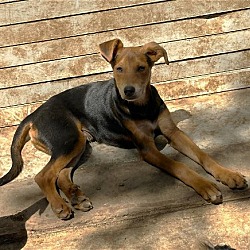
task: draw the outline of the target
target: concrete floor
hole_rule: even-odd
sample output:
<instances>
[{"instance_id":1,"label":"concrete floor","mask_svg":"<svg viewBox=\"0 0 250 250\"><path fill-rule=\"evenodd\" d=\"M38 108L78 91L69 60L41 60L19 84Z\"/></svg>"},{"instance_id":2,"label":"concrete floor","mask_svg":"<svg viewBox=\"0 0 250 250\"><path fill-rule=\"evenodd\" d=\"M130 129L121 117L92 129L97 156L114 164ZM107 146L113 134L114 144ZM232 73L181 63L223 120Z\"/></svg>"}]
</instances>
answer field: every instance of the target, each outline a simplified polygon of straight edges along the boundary
<instances>
[{"instance_id":1,"label":"concrete floor","mask_svg":"<svg viewBox=\"0 0 250 250\"><path fill-rule=\"evenodd\" d=\"M93 153L90 160L75 172L75 181L83 189L93 202L94 209L86 213L77 211L74 218L68 221L61 221L55 217L39 189L30 174L40 170L34 159L34 166L33 170L25 168L22 174L13 182L1 188L0 221L0 249L151 249L207 249L202 246L202 242L209 242L213 245L225 243L238 250L250 249L250 188L243 191L233 191L219 183L224 197L224 204L216 206L206 203L192 189L165 173L141 161L135 150L125 150L94 144ZM241 172L250 180L250 153L250 88L234 91L173 101L168 103L169 107L178 126L188 134L202 148L223 165ZM184 162L201 174L212 180L199 166L174 150L166 146L163 152L175 159Z\"/></svg>"}]
</instances>

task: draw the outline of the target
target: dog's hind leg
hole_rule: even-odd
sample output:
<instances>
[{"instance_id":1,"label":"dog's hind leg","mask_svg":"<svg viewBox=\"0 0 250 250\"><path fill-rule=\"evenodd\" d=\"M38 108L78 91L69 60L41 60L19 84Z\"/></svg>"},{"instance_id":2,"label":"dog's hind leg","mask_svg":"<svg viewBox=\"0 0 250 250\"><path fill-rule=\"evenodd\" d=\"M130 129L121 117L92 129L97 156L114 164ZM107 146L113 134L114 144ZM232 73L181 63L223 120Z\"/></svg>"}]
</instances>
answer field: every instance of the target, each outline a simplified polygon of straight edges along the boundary
<instances>
[{"instance_id":1,"label":"dog's hind leg","mask_svg":"<svg viewBox=\"0 0 250 250\"><path fill-rule=\"evenodd\" d=\"M85 212L91 210L93 207L91 202L89 199L80 188L79 186L74 183L73 182L73 175L75 170L82 164L87 160L90 155L91 151L91 147L89 143L87 143L85 149L85 150L82 154L71 162L69 167L63 169L60 173L57 180L57 185L66 196L69 200L74 208Z\"/></svg>"},{"instance_id":2,"label":"dog's hind leg","mask_svg":"<svg viewBox=\"0 0 250 250\"><path fill-rule=\"evenodd\" d=\"M35 180L44 193L47 199L51 205L51 207L55 214L61 219L70 219L72 216L72 211L71 209L62 198L57 191L56 182L60 173L63 169L68 167L72 161L80 156L85 149L86 141L86 137L79 131L79 136L77 141L71 151L66 154L63 154L57 157L53 156L53 152L50 160L43 170L39 172L35 178Z\"/></svg>"},{"instance_id":3,"label":"dog's hind leg","mask_svg":"<svg viewBox=\"0 0 250 250\"><path fill-rule=\"evenodd\" d=\"M72 206L76 209L79 210L86 212L92 209L93 207L91 202L89 199L80 188L78 185L74 184L71 178L71 172L74 170L71 168L64 168L60 173L57 182L58 186L70 201Z\"/></svg>"},{"instance_id":4,"label":"dog's hind leg","mask_svg":"<svg viewBox=\"0 0 250 250\"><path fill-rule=\"evenodd\" d=\"M87 142L82 153L68 164L67 168L64 168L59 174L57 181L57 185L66 196L69 200L71 204L75 209L80 210L86 212L93 208L92 204L88 197L81 191L80 187L73 182L73 176L76 169L82 164L87 161L91 153L92 149L89 143L90 142Z\"/></svg>"}]
</instances>

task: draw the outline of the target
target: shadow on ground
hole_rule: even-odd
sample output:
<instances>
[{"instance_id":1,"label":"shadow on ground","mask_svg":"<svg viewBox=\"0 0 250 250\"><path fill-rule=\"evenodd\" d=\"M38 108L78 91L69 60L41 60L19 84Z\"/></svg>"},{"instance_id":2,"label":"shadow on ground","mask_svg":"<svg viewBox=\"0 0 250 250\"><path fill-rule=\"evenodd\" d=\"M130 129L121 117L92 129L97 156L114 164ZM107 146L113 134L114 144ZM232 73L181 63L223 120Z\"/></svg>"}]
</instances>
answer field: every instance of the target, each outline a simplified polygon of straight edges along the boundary
<instances>
[{"instance_id":1,"label":"shadow on ground","mask_svg":"<svg viewBox=\"0 0 250 250\"><path fill-rule=\"evenodd\" d=\"M45 210L48 205L47 199L43 198L38 201L24 210L16 214L8 216L0 217L0 249L10 250L14 249L17 250L22 249L25 245L27 241L27 237L26 222L30 217L38 211L41 215Z\"/></svg>"}]
</instances>

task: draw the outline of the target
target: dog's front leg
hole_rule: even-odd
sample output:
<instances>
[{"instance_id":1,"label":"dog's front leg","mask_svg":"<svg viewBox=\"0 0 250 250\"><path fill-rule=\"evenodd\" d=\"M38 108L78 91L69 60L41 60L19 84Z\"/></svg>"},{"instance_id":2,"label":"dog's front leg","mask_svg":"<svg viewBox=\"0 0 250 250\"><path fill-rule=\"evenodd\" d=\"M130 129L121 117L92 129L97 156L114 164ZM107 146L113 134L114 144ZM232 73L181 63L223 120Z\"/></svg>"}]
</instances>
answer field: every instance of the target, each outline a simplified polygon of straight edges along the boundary
<instances>
[{"instance_id":1,"label":"dog's front leg","mask_svg":"<svg viewBox=\"0 0 250 250\"><path fill-rule=\"evenodd\" d=\"M216 204L220 204L222 201L222 197L221 193L218 188L214 183L207 180L189 168L184 164L173 160L167 157L163 154L156 148L154 140L149 128L148 130L144 123L143 129L142 127L138 127L136 123L130 120L125 126L131 131L133 139L143 159L150 164L165 171L183 182L187 185L191 187L207 201Z\"/></svg>"},{"instance_id":2,"label":"dog's front leg","mask_svg":"<svg viewBox=\"0 0 250 250\"><path fill-rule=\"evenodd\" d=\"M163 111L159 117L159 125L160 129L165 136L170 139L170 145L199 164L209 173L217 180L228 186L233 189L241 189L247 187L247 183L243 176L239 173L230 170L225 168L220 165L207 154L200 149L185 133L176 127L172 121L167 109Z\"/></svg>"}]
</instances>

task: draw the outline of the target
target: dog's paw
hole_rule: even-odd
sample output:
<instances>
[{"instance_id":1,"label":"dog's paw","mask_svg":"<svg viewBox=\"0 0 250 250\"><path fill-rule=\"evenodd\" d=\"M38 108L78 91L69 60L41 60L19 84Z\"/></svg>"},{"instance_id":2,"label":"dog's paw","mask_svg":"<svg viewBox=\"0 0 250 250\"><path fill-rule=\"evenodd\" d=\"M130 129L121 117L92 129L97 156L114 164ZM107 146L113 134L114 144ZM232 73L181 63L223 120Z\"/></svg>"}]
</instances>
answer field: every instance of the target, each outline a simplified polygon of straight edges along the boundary
<instances>
[{"instance_id":1,"label":"dog's paw","mask_svg":"<svg viewBox=\"0 0 250 250\"><path fill-rule=\"evenodd\" d=\"M232 170L225 169L224 171L215 177L216 179L225 185L232 189L244 189L248 187L247 181L246 181L245 177L241 174L237 172L231 171Z\"/></svg>"},{"instance_id":2,"label":"dog's paw","mask_svg":"<svg viewBox=\"0 0 250 250\"><path fill-rule=\"evenodd\" d=\"M83 193L79 187L80 186L74 185L73 189L72 187L73 193L72 191L70 199L71 203L71 204L75 209L80 210L86 212L92 209L93 207L93 206L89 198Z\"/></svg>"},{"instance_id":3,"label":"dog's paw","mask_svg":"<svg viewBox=\"0 0 250 250\"><path fill-rule=\"evenodd\" d=\"M51 207L53 211L56 215L59 218L63 220L67 220L72 218L73 216L73 212L71 208L66 205L66 202L64 205L63 203L61 204L51 205Z\"/></svg>"},{"instance_id":4,"label":"dog's paw","mask_svg":"<svg viewBox=\"0 0 250 250\"><path fill-rule=\"evenodd\" d=\"M77 196L74 200L74 202L72 202L72 205L75 209L80 210L86 212L92 209L93 207L92 203L89 199L89 198L84 195L82 196Z\"/></svg>"},{"instance_id":5,"label":"dog's paw","mask_svg":"<svg viewBox=\"0 0 250 250\"><path fill-rule=\"evenodd\" d=\"M199 183L198 187L195 188L196 192L201 195L203 199L210 203L215 204L217 205L222 203L223 202L223 198L221 193L219 189L215 183L211 182L206 180L205 182L203 179L203 181Z\"/></svg>"}]
</instances>

